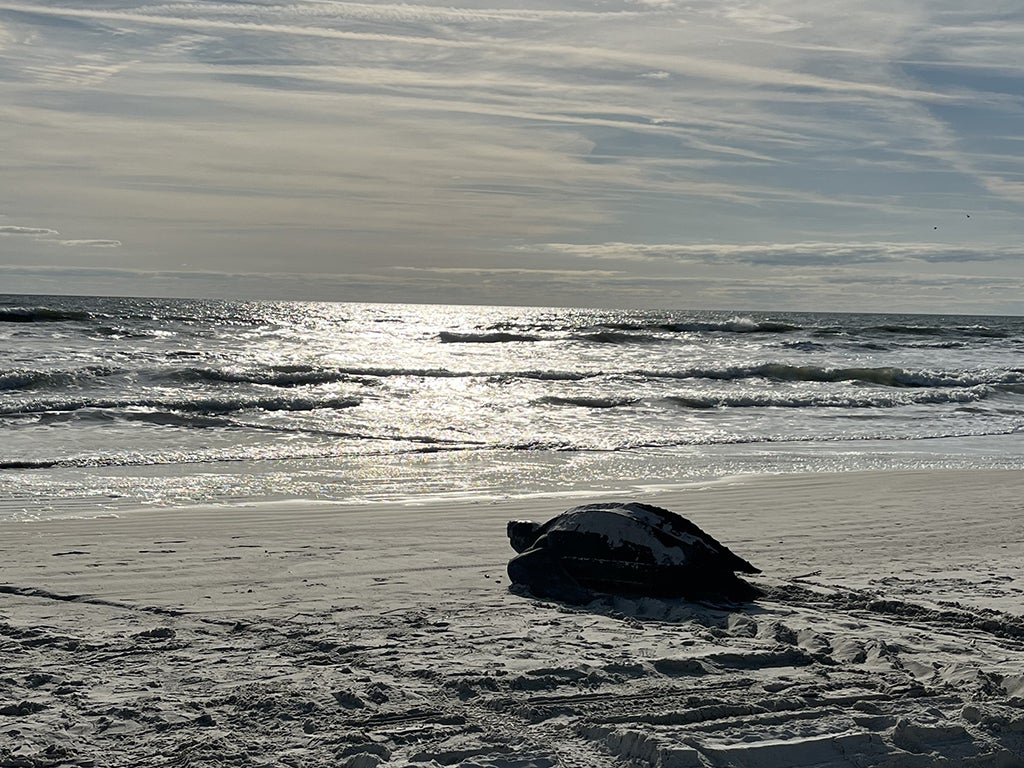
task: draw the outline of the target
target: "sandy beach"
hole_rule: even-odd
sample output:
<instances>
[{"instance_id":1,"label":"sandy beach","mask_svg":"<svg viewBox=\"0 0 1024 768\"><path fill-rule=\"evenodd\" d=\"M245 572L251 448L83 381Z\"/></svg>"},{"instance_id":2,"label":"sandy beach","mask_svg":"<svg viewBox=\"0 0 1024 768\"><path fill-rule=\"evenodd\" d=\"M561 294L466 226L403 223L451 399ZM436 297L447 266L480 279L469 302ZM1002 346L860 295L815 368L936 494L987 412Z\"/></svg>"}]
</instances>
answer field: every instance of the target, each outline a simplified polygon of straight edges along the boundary
<instances>
[{"instance_id":1,"label":"sandy beach","mask_svg":"<svg viewBox=\"0 0 1024 768\"><path fill-rule=\"evenodd\" d=\"M948 471L757 476L668 490L642 489L584 499L541 497L503 501L350 506L298 501L225 507L127 510L103 517L0 524L0 766L469 766L515 768L531 766L1024 766L1024 472ZM506 521L511 518L546 519L574 504L607 499L649 501L685 515L765 571L753 579L769 596L753 605L731 609L678 601L605 599L581 608L524 598L508 591Z\"/></svg>"}]
</instances>

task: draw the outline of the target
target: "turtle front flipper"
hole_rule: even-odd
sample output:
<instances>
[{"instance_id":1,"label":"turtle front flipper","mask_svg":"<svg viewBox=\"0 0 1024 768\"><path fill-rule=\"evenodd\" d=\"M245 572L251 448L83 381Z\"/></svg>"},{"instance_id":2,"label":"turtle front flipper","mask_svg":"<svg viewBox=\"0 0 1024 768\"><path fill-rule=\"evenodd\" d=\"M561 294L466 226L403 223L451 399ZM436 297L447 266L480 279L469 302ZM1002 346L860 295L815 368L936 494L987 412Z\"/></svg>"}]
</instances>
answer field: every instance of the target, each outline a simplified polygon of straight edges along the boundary
<instances>
[{"instance_id":1,"label":"turtle front flipper","mask_svg":"<svg viewBox=\"0 0 1024 768\"><path fill-rule=\"evenodd\" d=\"M513 589L524 589L535 597L552 599L580 606L595 599L595 594L581 585L565 569L560 559L545 546L546 537L541 536L534 547L511 559L508 564L507 570Z\"/></svg>"}]
</instances>

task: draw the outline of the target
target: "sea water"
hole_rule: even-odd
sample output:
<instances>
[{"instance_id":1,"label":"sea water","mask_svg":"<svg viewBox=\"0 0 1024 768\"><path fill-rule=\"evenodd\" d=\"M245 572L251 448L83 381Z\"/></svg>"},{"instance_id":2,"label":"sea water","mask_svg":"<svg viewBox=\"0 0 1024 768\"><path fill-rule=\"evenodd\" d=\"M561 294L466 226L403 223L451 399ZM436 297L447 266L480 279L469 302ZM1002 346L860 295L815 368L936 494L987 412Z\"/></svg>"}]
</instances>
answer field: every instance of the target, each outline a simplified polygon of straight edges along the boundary
<instances>
[{"instance_id":1,"label":"sea water","mask_svg":"<svg viewBox=\"0 0 1024 768\"><path fill-rule=\"evenodd\" d=\"M713 312L275 302L244 302L0 295L0 518L32 518L101 513L122 505L161 505L289 498L358 502L452 496L494 498L545 493L587 494L702 481L745 473L1024 467L1024 318L878 314Z\"/></svg>"}]
</instances>

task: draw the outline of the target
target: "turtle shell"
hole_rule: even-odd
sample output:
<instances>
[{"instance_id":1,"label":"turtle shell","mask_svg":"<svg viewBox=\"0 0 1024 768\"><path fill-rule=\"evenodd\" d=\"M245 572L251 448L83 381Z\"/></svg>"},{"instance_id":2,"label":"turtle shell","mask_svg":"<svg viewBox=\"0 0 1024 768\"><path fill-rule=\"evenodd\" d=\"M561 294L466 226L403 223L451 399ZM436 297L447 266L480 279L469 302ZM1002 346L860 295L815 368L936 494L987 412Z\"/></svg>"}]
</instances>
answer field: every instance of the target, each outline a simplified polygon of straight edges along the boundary
<instances>
[{"instance_id":1,"label":"turtle shell","mask_svg":"<svg viewBox=\"0 0 1024 768\"><path fill-rule=\"evenodd\" d=\"M545 547L563 557L586 558L668 567L677 566L702 567L713 566L717 569L750 573L760 573L759 569L734 553L690 521L668 510L642 502L589 504L572 508L539 527L537 531L538 538L546 536Z\"/></svg>"},{"instance_id":2,"label":"turtle shell","mask_svg":"<svg viewBox=\"0 0 1024 768\"><path fill-rule=\"evenodd\" d=\"M560 571L583 588L604 592L653 595L724 596L733 599L752 599L758 591L736 577L734 572L757 573L761 572L687 519L662 508L637 502L589 504L572 508L534 529L535 537L529 550L514 561L527 561L531 554L543 552L548 566L548 575L537 573L530 578L542 581ZM510 536L514 525L518 534L530 529L528 521L510 524Z\"/></svg>"}]
</instances>

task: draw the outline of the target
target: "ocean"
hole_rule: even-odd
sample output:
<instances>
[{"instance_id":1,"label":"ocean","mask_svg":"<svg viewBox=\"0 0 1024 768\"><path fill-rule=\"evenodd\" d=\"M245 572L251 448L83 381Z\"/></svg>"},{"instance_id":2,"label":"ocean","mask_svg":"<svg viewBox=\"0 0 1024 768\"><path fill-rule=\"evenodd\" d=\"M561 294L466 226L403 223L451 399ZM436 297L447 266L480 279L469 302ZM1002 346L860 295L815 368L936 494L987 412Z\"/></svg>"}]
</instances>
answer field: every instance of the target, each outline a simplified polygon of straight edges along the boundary
<instances>
[{"instance_id":1,"label":"ocean","mask_svg":"<svg viewBox=\"0 0 1024 768\"><path fill-rule=\"evenodd\" d=\"M349 503L475 497L482 500L555 493L575 496L704 482L749 473L1024 467L1024 318L875 314L672 311L26 296L0 296L0 520L110 514L121 508L302 498Z\"/></svg>"}]
</instances>

